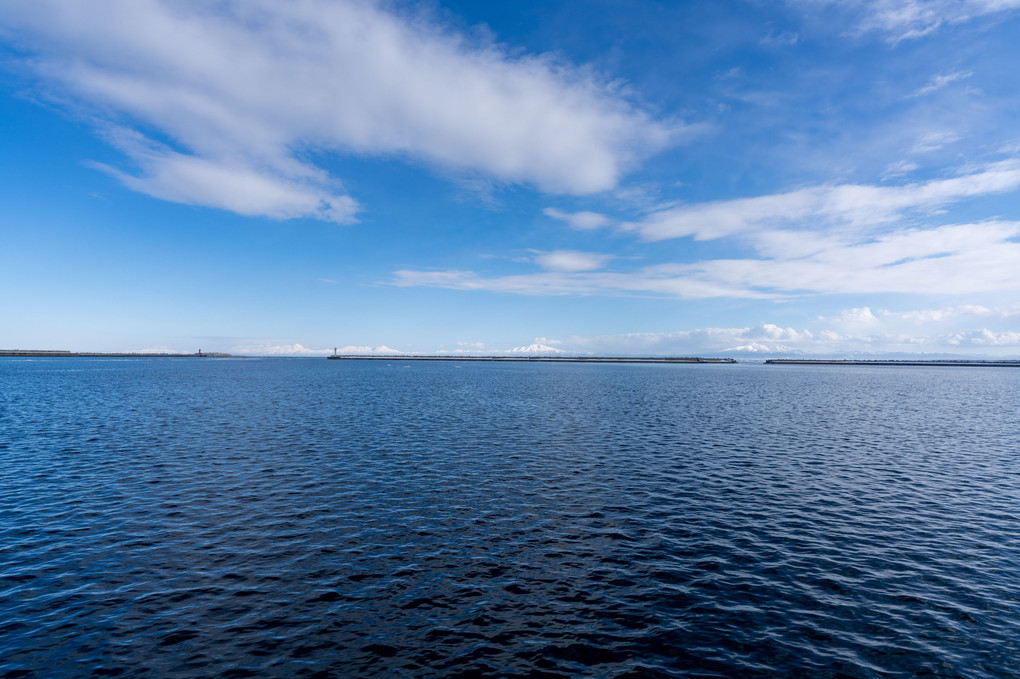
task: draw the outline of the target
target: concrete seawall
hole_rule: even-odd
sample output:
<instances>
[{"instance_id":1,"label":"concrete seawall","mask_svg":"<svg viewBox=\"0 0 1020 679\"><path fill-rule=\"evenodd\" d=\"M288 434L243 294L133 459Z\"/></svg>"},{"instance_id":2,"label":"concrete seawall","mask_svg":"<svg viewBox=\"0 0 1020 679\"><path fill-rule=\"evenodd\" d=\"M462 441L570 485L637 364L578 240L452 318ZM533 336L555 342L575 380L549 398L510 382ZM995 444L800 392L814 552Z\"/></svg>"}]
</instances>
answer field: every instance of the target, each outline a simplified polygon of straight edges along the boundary
<instances>
[{"instance_id":1,"label":"concrete seawall","mask_svg":"<svg viewBox=\"0 0 1020 679\"><path fill-rule=\"evenodd\" d=\"M113 352L76 352L56 350L0 350L0 357L115 357L120 358L131 357L185 358L228 357L238 357L233 355L224 353L207 353L203 352L190 354L172 353Z\"/></svg>"},{"instance_id":2,"label":"concrete seawall","mask_svg":"<svg viewBox=\"0 0 1020 679\"><path fill-rule=\"evenodd\" d=\"M735 364L736 360L729 358L671 357L569 357L547 356L447 356L407 355L375 356L341 355L329 355L327 359L336 360L412 361L498 362L519 362L542 363L547 362L570 363L646 363L669 364Z\"/></svg>"},{"instance_id":3,"label":"concrete seawall","mask_svg":"<svg viewBox=\"0 0 1020 679\"><path fill-rule=\"evenodd\" d=\"M929 367L1020 367L1020 360L881 360L840 360L818 359L767 359L764 363L774 365L814 365L837 366L896 366Z\"/></svg>"}]
</instances>

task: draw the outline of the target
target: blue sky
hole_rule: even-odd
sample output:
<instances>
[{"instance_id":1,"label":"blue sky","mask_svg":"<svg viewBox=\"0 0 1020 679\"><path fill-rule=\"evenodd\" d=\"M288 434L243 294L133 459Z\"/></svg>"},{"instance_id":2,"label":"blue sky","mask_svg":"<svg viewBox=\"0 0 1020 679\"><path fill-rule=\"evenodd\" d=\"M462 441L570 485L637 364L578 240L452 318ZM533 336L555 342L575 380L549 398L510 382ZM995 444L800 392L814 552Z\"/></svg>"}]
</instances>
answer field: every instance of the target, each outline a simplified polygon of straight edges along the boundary
<instances>
[{"instance_id":1,"label":"blue sky","mask_svg":"<svg viewBox=\"0 0 1020 679\"><path fill-rule=\"evenodd\" d=\"M0 236L0 345L4 348L212 351L312 354L325 351L492 352L536 344L574 353L707 354L745 346L828 355L893 352L1020 355L1020 75L1020 0L669 2L376 3L322 0L223 2L13 0L0 5Z\"/></svg>"}]
</instances>

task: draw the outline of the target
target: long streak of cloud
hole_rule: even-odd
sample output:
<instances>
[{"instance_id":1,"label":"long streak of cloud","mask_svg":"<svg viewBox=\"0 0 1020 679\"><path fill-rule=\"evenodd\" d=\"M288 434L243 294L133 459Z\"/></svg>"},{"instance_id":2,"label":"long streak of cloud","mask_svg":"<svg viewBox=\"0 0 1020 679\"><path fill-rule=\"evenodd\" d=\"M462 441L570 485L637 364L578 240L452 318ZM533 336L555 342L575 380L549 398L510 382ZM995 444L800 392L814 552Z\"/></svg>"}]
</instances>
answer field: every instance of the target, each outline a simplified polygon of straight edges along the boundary
<instances>
[{"instance_id":1,"label":"long streak of cloud","mask_svg":"<svg viewBox=\"0 0 1020 679\"><path fill-rule=\"evenodd\" d=\"M914 293L957 295L1020 290L1016 269L1020 256L1020 222L993 222L980 224L951 225L932 230L916 230L849 246L832 245L805 257L721 259L692 263L654 265L627 272L548 272L493 276L483 276L471 271L395 271L392 284L404 287L419 286L533 295L637 295L699 299L723 297L751 299L784 298L792 295Z\"/></svg>"},{"instance_id":2,"label":"long streak of cloud","mask_svg":"<svg viewBox=\"0 0 1020 679\"><path fill-rule=\"evenodd\" d=\"M86 3L69 0L14 0L0 4L0 32L31 55L26 61L60 99L81 106L124 136L144 132L150 138L119 145L137 167L115 172L130 188L168 200L273 217L304 216L340 222L352 220L359 206L310 156L314 153L411 158L448 171L475 174L501 182L530 184L546 192L585 194L613 188L628 166L673 142L682 126L662 123L586 71L544 57L513 54L501 46L468 39L424 15L405 17L367 0L224 1L108 0Z\"/></svg>"},{"instance_id":3,"label":"long streak of cloud","mask_svg":"<svg viewBox=\"0 0 1020 679\"><path fill-rule=\"evenodd\" d=\"M853 227L859 230L896 222L913 213L929 213L948 204L975 197L1007 192L1020 188L1020 163L1010 160L996 163L975 172L954 177L896 186L845 184L804 188L784 193L668 208L653 213L643 219L624 225L627 229L637 231L644 240L653 241L690 236L702 240L756 233L767 228L789 229L803 226L816 231L823 227Z\"/></svg>"},{"instance_id":4,"label":"long streak of cloud","mask_svg":"<svg viewBox=\"0 0 1020 679\"><path fill-rule=\"evenodd\" d=\"M1020 291L1020 280L1015 273L1020 257L1020 222L995 219L972 223L932 225L932 217L951 204L1020 189L1020 162L1008 159L954 177L893 186L843 185L811 187L783 193L661 209L633 222L615 223L617 229L638 235L647 242L681 238L740 240L755 256L652 265L624 271L593 271L582 262L574 266L548 267L545 272L487 276L471 271L397 271L392 282L400 286L423 286L536 295L656 295L693 299L717 297L748 298L780 298L810 294L872 294L889 293L968 294ZM568 220L571 215L552 210L551 216Z\"/></svg>"},{"instance_id":5,"label":"long streak of cloud","mask_svg":"<svg viewBox=\"0 0 1020 679\"><path fill-rule=\"evenodd\" d=\"M944 27L960 24L984 16L1020 9L1020 0L838 0L841 5L858 8L861 13L856 31L860 33L878 32L886 35L888 41L893 43L922 38ZM835 4L837 0L819 0L824 3Z\"/></svg>"}]
</instances>

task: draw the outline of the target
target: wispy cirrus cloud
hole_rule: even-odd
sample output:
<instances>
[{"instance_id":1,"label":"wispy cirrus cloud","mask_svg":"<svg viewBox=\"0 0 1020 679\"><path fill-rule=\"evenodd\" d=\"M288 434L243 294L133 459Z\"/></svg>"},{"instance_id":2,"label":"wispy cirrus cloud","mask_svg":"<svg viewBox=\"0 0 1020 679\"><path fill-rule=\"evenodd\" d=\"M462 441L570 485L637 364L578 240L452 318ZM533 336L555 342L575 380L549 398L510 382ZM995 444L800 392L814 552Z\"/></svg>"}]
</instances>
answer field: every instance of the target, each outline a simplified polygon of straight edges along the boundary
<instances>
[{"instance_id":1,"label":"wispy cirrus cloud","mask_svg":"<svg viewBox=\"0 0 1020 679\"><path fill-rule=\"evenodd\" d=\"M981 319L985 321L992 319L1012 321L1020 320L1020 305L1015 305L1000 307L992 307L970 304L931 309L912 310L899 312L884 310L880 312L883 317L899 319L917 324L921 324L948 321L954 319Z\"/></svg>"},{"instance_id":2,"label":"wispy cirrus cloud","mask_svg":"<svg viewBox=\"0 0 1020 679\"><path fill-rule=\"evenodd\" d=\"M665 296L689 299L728 297L770 299L779 296L775 293L758 291L711 276L700 275L694 271L680 271L670 266L644 267L636 272L550 272L494 276L484 276L472 271L450 270L396 270L389 284L401 287L425 287L496 292L529 295L557 295Z\"/></svg>"},{"instance_id":3,"label":"wispy cirrus cloud","mask_svg":"<svg viewBox=\"0 0 1020 679\"><path fill-rule=\"evenodd\" d=\"M924 133L917 138L914 145L909 152L913 154L927 154L941 149L960 140L959 134L951 130L937 130Z\"/></svg>"},{"instance_id":4,"label":"wispy cirrus cloud","mask_svg":"<svg viewBox=\"0 0 1020 679\"><path fill-rule=\"evenodd\" d=\"M881 177L886 180L912 173L920 167L917 163L905 160L900 160L888 165Z\"/></svg>"},{"instance_id":5,"label":"wispy cirrus cloud","mask_svg":"<svg viewBox=\"0 0 1020 679\"><path fill-rule=\"evenodd\" d=\"M936 75L932 77L927 84L913 92L912 95L916 97L923 96L942 89L952 83L970 78L974 73L971 71L956 71Z\"/></svg>"},{"instance_id":6,"label":"wispy cirrus cloud","mask_svg":"<svg viewBox=\"0 0 1020 679\"><path fill-rule=\"evenodd\" d=\"M796 45L801 37L797 33L790 31L771 31L759 40L759 44L768 47L790 47Z\"/></svg>"},{"instance_id":7,"label":"wispy cirrus cloud","mask_svg":"<svg viewBox=\"0 0 1020 679\"><path fill-rule=\"evenodd\" d=\"M130 188L166 200L280 218L299 216L338 222L353 220L359 206L312 157L315 153L414 159L444 170L534 186L550 193L585 194L613 188L630 165L672 143L687 128L658 120L590 72L544 56L529 56L456 32L422 11L411 16L378 2L305 0L284 3L256 0L207 3L154 0L106 0L85 4L68 0L13 0L0 5L0 32L31 55L26 62L59 100L87 108L90 115L119 130L115 142L136 167L111 171Z\"/></svg>"},{"instance_id":8,"label":"wispy cirrus cloud","mask_svg":"<svg viewBox=\"0 0 1020 679\"><path fill-rule=\"evenodd\" d=\"M559 271L488 276L471 271L439 270L399 270L390 283L401 287L420 286L534 295L646 295L698 299L720 297L755 299L775 299L799 295L844 294L919 293L956 295L1020 290L1016 267L1020 259L1020 222L989 222L908 229L858 241L777 230L757 235L760 258L713 259L692 263L658 264L627 271L583 272Z\"/></svg>"},{"instance_id":9,"label":"wispy cirrus cloud","mask_svg":"<svg viewBox=\"0 0 1020 679\"><path fill-rule=\"evenodd\" d=\"M394 285L495 291L531 295L658 295L692 299L719 297L774 299L800 295L895 293L962 294L1020 290L1020 278L1013 273L1020 258L1020 222L994 219L960 224L931 224L951 204L1020 189L1020 162L1010 159L975 167L953 177L892 185L835 184L811 187L762 196L665 207L628 222L614 222L599 214L600 222L649 242L683 238L739 241L753 256L707 259L696 262L663 263L634 268L619 260L610 271L609 260L589 253L566 252L535 260L547 271L486 276L473 271L403 270L395 272ZM569 221L569 212L550 215Z\"/></svg>"},{"instance_id":10,"label":"wispy cirrus cloud","mask_svg":"<svg viewBox=\"0 0 1020 679\"><path fill-rule=\"evenodd\" d=\"M894 186L839 184L810 187L778 194L672 207L656 211L642 219L624 224L624 228L638 233L644 240L653 241L684 237L706 240L749 234L770 228L809 228L813 230L845 226L869 228L898 221L912 214L925 214L951 203L974 197L1002 193L1020 188L1020 162L1008 160L991 164L979 170L954 177Z\"/></svg>"},{"instance_id":11,"label":"wispy cirrus cloud","mask_svg":"<svg viewBox=\"0 0 1020 679\"><path fill-rule=\"evenodd\" d=\"M160 199L183 204L217 208L248 216L264 216L276 219L307 217L339 223L351 222L360 208L356 200L332 189L330 181L321 173L301 173L307 176L298 176L282 171L271 163L260 163L252 160L212 158L177 152L128 129L108 130L107 138L133 160L136 167L135 173L97 162L91 165L119 179L128 188Z\"/></svg>"},{"instance_id":12,"label":"wispy cirrus cloud","mask_svg":"<svg viewBox=\"0 0 1020 679\"><path fill-rule=\"evenodd\" d=\"M563 272L576 272L589 271L603 268L614 256L598 253L574 251L553 251L549 252L540 252L535 255L535 262L545 270Z\"/></svg>"},{"instance_id":13,"label":"wispy cirrus cloud","mask_svg":"<svg viewBox=\"0 0 1020 679\"><path fill-rule=\"evenodd\" d=\"M857 28L858 33L877 32L884 34L889 42L896 43L906 40L917 39L930 34L944 27L963 23L979 17L1020 9L1020 0L852 0L841 4L857 9L859 16ZM837 0L820 0L826 4L834 4Z\"/></svg>"},{"instance_id":14,"label":"wispy cirrus cloud","mask_svg":"<svg viewBox=\"0 0 1020 679\"><path fill-rule=\"evenodd\" d=\"M611 219L602 214L589 211L582 211L571 213L550 207L543 210L543 213L547 216L565 222L572 228L578 230L592 230L608 226L613 223Z\"/></svg>"}]
</instances>

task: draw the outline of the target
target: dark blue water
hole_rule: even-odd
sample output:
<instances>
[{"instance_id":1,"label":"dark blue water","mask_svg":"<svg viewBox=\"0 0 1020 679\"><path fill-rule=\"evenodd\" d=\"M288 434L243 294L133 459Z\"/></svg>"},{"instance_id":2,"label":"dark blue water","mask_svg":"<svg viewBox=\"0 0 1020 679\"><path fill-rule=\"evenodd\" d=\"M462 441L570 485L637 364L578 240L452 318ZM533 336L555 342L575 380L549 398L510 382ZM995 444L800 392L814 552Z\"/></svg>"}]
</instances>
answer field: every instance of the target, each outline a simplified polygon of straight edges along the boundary
<instances>
[{"instance_id":1,"label":"dark blue water","mask_svg":"<svg viewBox=\"0 0 1020 679\"><path fill-rule=\"evenodd\" d=\"M230 677L666 676L1003 677L1020 675L1020 369L684 365L430 364L310 360L0 359L0 676Z\"/></svg>"}]
</instances>

